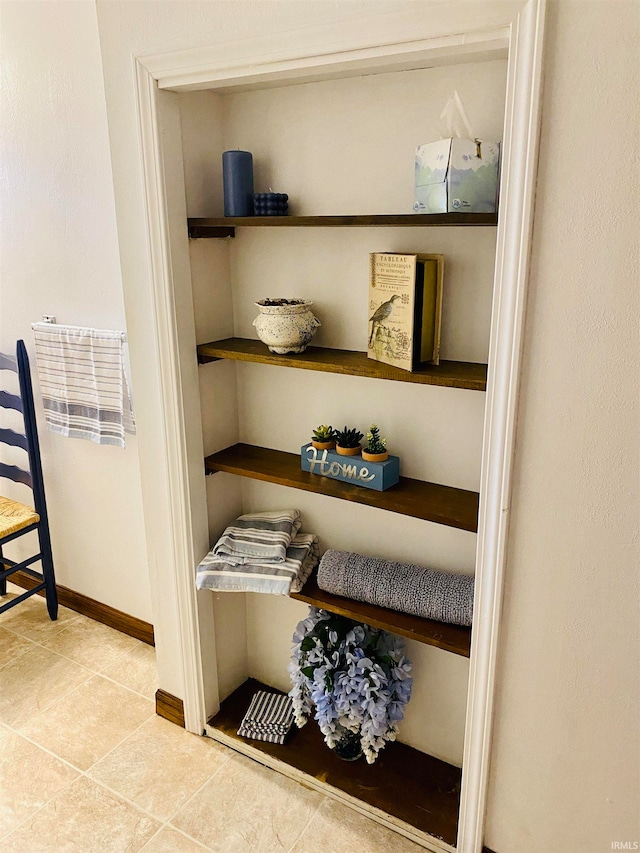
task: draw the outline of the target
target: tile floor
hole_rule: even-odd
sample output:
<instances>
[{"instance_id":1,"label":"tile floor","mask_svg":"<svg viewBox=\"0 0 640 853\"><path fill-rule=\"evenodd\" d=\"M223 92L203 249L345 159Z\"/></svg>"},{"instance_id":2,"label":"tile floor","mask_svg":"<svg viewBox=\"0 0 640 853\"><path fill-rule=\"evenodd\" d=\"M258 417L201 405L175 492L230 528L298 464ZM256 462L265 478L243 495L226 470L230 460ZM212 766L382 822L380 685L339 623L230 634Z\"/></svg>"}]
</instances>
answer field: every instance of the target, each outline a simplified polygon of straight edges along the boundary
<instances>
[{"instance_id":1,"label":"tile floor","mask_svg":"<svg viewBox=\"0 0 640 853\"><path fill-rule=\"evenodd\" d=\"M229 853L416 853L424 849L372 821L208 739L193 735L154 715L154 695L157 687L154 649L63 607L56 623L49 621L43 599L34 597L0 616L0 847L4 853L191 853L208 850Z\"/></svg>"}]
</instances>

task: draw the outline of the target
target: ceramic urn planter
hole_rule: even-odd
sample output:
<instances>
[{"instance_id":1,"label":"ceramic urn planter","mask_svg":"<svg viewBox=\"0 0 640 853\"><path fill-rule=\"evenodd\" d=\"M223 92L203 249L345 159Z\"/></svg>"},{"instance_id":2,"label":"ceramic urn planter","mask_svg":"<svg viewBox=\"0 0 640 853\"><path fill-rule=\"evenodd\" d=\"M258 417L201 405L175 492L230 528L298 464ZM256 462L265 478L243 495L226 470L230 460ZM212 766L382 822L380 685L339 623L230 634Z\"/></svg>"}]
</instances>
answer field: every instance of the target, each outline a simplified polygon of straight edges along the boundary
<instances>
[{"instance_id":1,"label":"ceramic urn planter","mask_svg":"<svg viewBox=\"0 0 640 853\"><path fill-rule=\"evenodd\" d=\"M260 310L260 314L253 322L260 340L268 346L269 350L277 354L302 353L310 342L321 324L311 311L312 301L299 299L265 299L255 303Z\"/></svg>"}]
</instances>

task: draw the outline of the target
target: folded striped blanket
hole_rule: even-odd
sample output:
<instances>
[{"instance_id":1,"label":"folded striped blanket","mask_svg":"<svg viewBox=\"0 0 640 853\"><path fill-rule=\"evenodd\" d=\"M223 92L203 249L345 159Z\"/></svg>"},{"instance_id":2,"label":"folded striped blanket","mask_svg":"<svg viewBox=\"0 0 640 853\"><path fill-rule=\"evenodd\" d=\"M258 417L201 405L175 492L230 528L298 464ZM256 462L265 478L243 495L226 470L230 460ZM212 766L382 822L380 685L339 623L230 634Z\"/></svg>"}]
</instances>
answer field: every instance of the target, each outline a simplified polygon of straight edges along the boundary
<instances>
[{"instance_id":1,"label":"folded striped blanket","mask_svg":"<svg viewBox=\"0 0 640 853\"><path fill-rule=\"evenodd\" d=\"M300 511L296 510L282 510L242 515L226 529L214 547L213 552L216 557L230 564L241 565L248 560L258 559L265 563L279 563L285 561L287 549L301 527Z\"/></svg>"},{"instance_id":2,"label":"folded striped blanket","mask_svg":"<svg viewBox=\"0 0 640 853\"><path fill-rule=\"evenodd\" d=\"M237 732L240 736L253 739L282 744L292 726L294 718L292 699L286 694L278 694L259 690L254 696Z\"/></svg>"},{"instance_id":3,"label":"folded striped blanket","mask_svg":"<svg viewBox=\"0 0 640 853\"><path fill-rule=\"evenodd\" d=\"M125 447L125 432L134 433L135 429L130 393L124 368L123 332L41 323L31 324L35 335L37 365L46 423L49 430L67 437L86 439L99 444Z\"/></svg>"},{"instance_id":4,"label":"folded striped blanket","mask_svg":"<svg viewBox=\"0 0 640 853\"><path fill-rule=\"evenodd\" d=\"M210 551L197 568L196 585L198 589L211 589L217 591L239 591L288 595L293 592L299 592L318 562L319 556L318 537L313 534L298 533L286 551L286 559L279 563L266 563L256 559L246 559L244 563L236 565L220 559L215 553L215 548Z\"/></svg>"},{"instance_id":5,"label":"folded striped blanket","mask_svg":"<svg viewBox=\"0 0 640 853\"><path fill-rule=\"evenodd\" d=\"M434 570L415 565L381 559L344 551L328 550L323 556L318 569L318 587L334 594L426 618L466 626L472 625L474 593L474 577Z\"/></svg>"}]
</instances>

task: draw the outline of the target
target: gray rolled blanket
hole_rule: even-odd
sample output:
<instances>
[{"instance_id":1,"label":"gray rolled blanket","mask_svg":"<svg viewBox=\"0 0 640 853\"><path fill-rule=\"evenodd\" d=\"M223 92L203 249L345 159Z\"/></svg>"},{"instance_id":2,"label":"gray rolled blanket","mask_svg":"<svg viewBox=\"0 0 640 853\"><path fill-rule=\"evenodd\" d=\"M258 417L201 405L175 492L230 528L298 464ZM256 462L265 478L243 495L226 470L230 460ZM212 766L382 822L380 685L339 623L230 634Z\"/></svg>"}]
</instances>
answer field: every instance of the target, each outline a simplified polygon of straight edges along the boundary
<instances>
[{"instance_id":1,"label":"gray rolled blanket","mask_svg":"<svg viewBox=\"0 0 640 853\"><path fill-rule=\"evenodd\" d=\"M318 571L318 586L325 591L352 599L438 621L467 626L472 625L474 586L474 577L433 570L415 565L381 559L344 551L328 550L321 559Z\"/></svg>"}]
</instances>

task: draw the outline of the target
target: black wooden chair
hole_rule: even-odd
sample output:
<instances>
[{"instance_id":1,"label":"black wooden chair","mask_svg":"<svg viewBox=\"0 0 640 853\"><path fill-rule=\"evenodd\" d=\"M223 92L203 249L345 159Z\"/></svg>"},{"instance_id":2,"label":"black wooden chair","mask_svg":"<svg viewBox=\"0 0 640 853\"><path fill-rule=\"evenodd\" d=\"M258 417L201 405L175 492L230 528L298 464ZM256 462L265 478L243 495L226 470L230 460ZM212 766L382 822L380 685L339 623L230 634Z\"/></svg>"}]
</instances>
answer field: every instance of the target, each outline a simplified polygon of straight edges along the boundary
<instances>
[{"instance_id":1,"label":"black wooden chair","mask_svg":"<svg viewBox=\"0 0 640 853\"><path fill-rule=\"evenodd\" d=\"M34 408L30 368L24 341L20 340L17 345L16 357L0 354L0 379L6 376L6 370L18 374L19 395L0 389L0 407L22 413L25 432L17 432L11 429L0 428L0 444L26 451L28 458L27 469L11 464L6 464L0 455L0 480L5 479L28 486L32 490L34 508L2 496L0 491L0 579L0 596L5 596L7 591L7 578L19 570L36 580L36 584L26 592L6 602L0 601L0 613L13 607L40 591L45 590L47 609L51 620L57 620L58 605L38 438ZM18 563L3 555L3 545L32 531L38 532L39 552ZM41 562L42 573L35 571L32 565ZM5 382L0 382L0 387L5 388Z\"/></svg>"}]
</instances>

